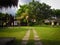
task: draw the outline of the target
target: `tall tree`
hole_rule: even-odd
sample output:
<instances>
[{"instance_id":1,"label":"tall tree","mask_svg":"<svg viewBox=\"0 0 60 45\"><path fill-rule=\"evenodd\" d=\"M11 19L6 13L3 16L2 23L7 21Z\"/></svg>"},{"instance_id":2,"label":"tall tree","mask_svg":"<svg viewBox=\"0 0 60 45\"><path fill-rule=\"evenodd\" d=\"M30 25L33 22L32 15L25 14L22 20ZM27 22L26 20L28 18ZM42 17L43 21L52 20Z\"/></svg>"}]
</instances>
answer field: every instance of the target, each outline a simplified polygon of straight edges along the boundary
<instances>
[{"instance_id":1,"label":"tall tree","mask_svg":"<svg viewBox=\"0 0 60 45\"><path fill-rule=\"evenodd\" d=\"M60 18L60 9L56 9L55 12L55 16L58 18Z\"/></svg>"},{"instance_id":2,"label":"tall tree","mask_svg":"<svg viewBox=\"0 0 60 45\"><path fill-rule=\"evenodd\" d=\"M44 3L39 3L41 2L35 1L34 0L28 4L20 6L20 8L17 12L18 15L22 15L20 14L25 13L27 12L29 17L29 21L32 21L33 23L33 20L36 20L36 22L40 22L40 21L49 17L50 17L51 13L50 14L51 11L50 6Z\"/></svg>"}]
</instances>

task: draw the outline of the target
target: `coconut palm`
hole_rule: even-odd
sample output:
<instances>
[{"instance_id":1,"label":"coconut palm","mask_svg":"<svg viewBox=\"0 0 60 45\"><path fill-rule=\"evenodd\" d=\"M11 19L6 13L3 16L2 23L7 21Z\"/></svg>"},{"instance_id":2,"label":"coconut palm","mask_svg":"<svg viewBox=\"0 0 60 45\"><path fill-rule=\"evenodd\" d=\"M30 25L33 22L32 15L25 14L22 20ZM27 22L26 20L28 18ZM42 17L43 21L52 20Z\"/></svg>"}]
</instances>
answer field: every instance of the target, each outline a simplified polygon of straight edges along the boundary
<instances>
[{"instance_id":1,"label":"coconut palm","mask_svg":"<svg viewBox=\"0 0 60 45\"><path fill-rule=\"evenodd\" d=\"M8 8L6 7L11 7L13 4L13 6L17 6L18 4L18 0L0 0L0 8L4 7Z\"/></svg>"}]
</instances>

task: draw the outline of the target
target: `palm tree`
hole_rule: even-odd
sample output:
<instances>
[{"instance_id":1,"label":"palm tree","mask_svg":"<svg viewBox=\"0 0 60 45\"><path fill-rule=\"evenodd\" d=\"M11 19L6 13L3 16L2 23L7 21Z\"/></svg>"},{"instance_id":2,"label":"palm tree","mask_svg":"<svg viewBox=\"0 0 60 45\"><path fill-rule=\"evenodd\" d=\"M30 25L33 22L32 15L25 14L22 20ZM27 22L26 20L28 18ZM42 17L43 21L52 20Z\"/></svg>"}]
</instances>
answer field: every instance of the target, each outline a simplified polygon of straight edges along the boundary
<instances>
[{"instance_id":1,"label":"palm tree","mask_svg":"<svg viewBox=\"0 0 60 45\"><path fill-rule=\"evenodd\" d=\"M13 6L17 6L18 4L18 0L0 0L0 8L4 7L8 8L6 7L11 7L13 4Z\"/></svg>"}]
</instances>

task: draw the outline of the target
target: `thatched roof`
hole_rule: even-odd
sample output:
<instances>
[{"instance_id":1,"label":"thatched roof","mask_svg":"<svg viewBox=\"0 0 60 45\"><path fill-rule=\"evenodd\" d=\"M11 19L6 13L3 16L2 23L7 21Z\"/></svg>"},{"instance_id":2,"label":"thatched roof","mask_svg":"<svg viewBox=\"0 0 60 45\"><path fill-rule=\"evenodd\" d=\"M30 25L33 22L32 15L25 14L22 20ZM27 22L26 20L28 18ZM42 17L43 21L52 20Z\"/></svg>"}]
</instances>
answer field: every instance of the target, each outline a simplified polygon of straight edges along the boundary
<instances>
[{"instance_id":1,"label":"thatched roof","mask_svg":"<svg viewBox=\"0 0 60 45\"><path fill-rule=\"evenodd\" d=\"M5 7L11 7L13 4L13 6L17 6L18 4L18 0L0 0L0 8Z\"/></svg>"}]
</instances>

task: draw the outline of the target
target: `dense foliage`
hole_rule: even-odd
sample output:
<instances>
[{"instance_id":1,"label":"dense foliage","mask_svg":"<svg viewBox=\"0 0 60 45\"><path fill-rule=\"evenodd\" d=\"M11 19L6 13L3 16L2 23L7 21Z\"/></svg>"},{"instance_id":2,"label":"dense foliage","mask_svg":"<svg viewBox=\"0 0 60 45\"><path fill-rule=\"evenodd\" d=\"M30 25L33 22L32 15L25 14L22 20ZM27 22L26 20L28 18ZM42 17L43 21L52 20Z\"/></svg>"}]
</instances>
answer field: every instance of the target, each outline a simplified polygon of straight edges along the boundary
<instances>
[{"instance_id":1,"label":"dense foliage","mask_svg":"<svg viewBox=\"0 0 60 45\"><path fill-rule=\"evenodd\" d=\"M8 14L6 14L0 13L0 27L3 26L8 26L9 24L9 27L14 20L14 17L12 15Z\"/></svg>"},{"instance_id":2,"label":"dense foliage","mask_svg":"<svg viewBox=\"0 0 60 45\"><path fill-rule=\"evenodd\" d=\"M11 7L13 4L13 6L17 6L18 4L18 0L0 0L0 8L5 7L9 7L7 6Z\"/></svg>"},{"instance_id":3,"label":"dense foliage","mask_svg":"<svg viewBox=\"0 0 60 45\"><path fill-rule=\"evenodd\" d=\"M60 9L52 9L52 16L59 18L60 18Z\"/></svg>"},{"instance_id":4,"label":"dense foliage","mask_svg":"<svg viewBox=\"0 0 60 45\"><path fill-rule=\"evenodd\" d=\"M30 4L20 5L20 9L17 11L17 15L15 16L21 16L19 17L23 16L24 17L25 12L27 15L25 17L28 15L28 20L26 21L31 22L41 23L40 22L41 20L49 18L51 15L51 7L48 5L44 3L41 3L37 1L31 1L33 2L28 3ZM24 14L23 15L23 13L24 13Z\"/></svg>"}]
</instances>

